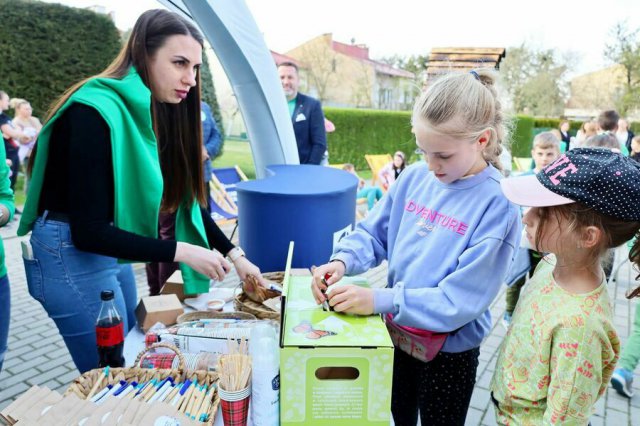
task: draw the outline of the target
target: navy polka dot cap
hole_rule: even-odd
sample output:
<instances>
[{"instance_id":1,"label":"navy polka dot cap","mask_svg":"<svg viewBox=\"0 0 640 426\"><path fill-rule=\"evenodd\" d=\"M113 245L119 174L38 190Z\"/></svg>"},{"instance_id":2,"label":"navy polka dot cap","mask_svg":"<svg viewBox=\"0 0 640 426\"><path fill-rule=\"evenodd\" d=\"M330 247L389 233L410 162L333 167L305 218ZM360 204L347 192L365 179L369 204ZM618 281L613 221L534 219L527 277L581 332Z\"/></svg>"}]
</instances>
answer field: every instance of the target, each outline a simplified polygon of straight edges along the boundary
<instances>
[{"instance_id":1,"label":"navy polka dot cap","mask_svg":"<svg viewBox=\"0 0 640 426\"><path fill-rule=\"evenodd\" d=\"M603 214L623 220L640 221L640 163L605 148L577 148L567 152L536 175L510 178L501 180L501 187L506 197L516 204L531 207L540 207L560 205L578 202L590 207Z\"/></svg>"}]
</instances>

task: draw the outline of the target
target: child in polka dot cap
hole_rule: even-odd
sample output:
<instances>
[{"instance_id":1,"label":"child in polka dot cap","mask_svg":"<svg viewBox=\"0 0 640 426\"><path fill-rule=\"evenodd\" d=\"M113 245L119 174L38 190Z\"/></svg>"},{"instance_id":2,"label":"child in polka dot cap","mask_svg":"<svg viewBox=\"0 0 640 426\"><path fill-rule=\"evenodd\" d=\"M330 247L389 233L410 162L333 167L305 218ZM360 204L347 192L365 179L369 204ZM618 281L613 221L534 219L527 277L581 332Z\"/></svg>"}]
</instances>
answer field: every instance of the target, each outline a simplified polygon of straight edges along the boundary
<instances>
[{"instance_id":1,"label":"child in polka dot cap","mask_svg":"<svg viewBox=\"0 0 640 426\"><path fill-rule=\"evenodd\" d=\"M499 355L491 386L498 424L587 424L597 399L604 393L619 356L620 342L612 322L612 308L600 259L607 249L619 246L636 237L629 256L633 263L640 265L640 244L637 239L640 222L640 164L608 149L596 148L580 148L569 151L536 175L502 180L501 185L505 196L513 202L530 208L523 218L527 239L538 252L549 253L540 263L519 301Z\"/></svg>"}]
</instances>

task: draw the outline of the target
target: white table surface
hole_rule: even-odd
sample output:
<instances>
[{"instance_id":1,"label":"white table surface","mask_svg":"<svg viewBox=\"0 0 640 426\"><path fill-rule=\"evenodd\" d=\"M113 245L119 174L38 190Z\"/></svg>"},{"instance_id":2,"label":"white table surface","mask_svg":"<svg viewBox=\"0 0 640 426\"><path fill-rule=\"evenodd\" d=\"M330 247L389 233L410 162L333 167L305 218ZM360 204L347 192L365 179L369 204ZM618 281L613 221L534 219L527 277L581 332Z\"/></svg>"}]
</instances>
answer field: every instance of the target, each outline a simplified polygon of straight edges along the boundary
<instances>
[{"instance_id":1,"label":"white table surface","mask_svg":"<svg viewBox=\"0 0 640 426\"><path fill-rule=\"evenodd\" d=\"M145 347L145 335L137 325L128 334L125 339L123 351L126 366L132 366L137 356ZM216 413L214 426L223 426L223 422L221 410L221 406L219 405ZM232 301L225 304L223 311L225 312L231 312L235 310ZM189 307L184 304L185 312L191 312L195 310ZM252 425L250 412L249 411L248 426Z\"/></svg>"}]
</instances>

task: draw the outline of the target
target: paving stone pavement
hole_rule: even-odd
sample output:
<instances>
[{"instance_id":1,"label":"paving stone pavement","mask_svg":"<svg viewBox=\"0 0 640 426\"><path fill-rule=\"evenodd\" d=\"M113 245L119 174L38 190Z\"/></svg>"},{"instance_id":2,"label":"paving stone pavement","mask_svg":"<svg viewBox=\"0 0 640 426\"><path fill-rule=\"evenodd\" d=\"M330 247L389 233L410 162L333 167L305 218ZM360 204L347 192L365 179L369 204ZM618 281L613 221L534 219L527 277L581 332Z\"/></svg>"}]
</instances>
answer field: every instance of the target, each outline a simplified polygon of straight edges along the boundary
<instances>
[{"instance_id":1,"label":"paving stone pavement","mask_svg":"<svg viewBox=\"0 0 640 426\"><path fill-rule=\"evenodd\" d=\"M20 243L24 238L15 236L18 223L14 221L9 227L1 228L0 233L4 241L7 267L11 286L11 325L8 351L0 378L0 410L35 383L63 392L79 373L75 368L68 352L54 324L40 305L28 293L21 255ZM482 345L476 383L465 425L472 426L495 425L495 418L488 388L495 365L499 346L505 333L500 321L505 308L504 287L492 305L493 329ZM625 399L610 388L598 402L590 423L594 426L630 426L640 424L640 369L636 369L634 385L637 394L631 399ZM628 301L624 296L633 277L633 272L627 263L621 268L617 280L609 286L610 295L615 304L615 324L621 337L625 341L631 328L636 301ZM138 296L148 295L143 264L135 264L134 269L138 286ZM386 282L386 264L366 273L372 283L383 286ZM222 285L229 286L237 284L237 276L232 272ZM223 228L228 236L232 228ZM624 249L618 249L622 254Z\"/></svg>"}]
</instances>

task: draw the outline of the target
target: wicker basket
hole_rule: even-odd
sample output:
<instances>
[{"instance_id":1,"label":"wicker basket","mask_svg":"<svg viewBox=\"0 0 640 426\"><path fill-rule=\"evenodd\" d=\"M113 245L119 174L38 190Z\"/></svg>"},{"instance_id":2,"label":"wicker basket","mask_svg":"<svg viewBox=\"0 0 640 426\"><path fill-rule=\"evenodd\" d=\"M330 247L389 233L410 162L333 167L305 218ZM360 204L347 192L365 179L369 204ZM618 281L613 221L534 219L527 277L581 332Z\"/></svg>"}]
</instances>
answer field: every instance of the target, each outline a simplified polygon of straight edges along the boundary
<instances>
[{"instance_id":1,"label":"wicker basket","mask_svg":"<svg viewBox=\"0 0 640 426\"><path fill-rule=\"evenodd\" d=\"M280 312L276 312L268 308L263 305L252 300L248 297L244 291L243 291L235 297L234 302L235 309L238 311L247 312L254 315L259 319L271 319L280 322ZM265 279L282 284L284 280L285 272L270 272L262 274ZM239 286L241 287L243 283L240 281Z\"/></svg>"},{"instance_id":2,"label":"wicker basket","mask_svg":"<svg viewBox=\"0 0 640 426\"><path fill-rule=\"evenodd\" d=\"M200 311L195 311L182 314L177 318L177 324L204 319L227 319L250 320L257 320L256 316L246 312L222 312Z\"/></svg>"},{"instance_id":3,"label":"wicker basket","mask_svg":"<svg viewBox=\"0 0 640 426\"><path fill-rule=\"evenodd\" d=\"M196 371L185 370L185 361L183 355L177 347L167 343L156 343L139 353L134 363L134 367L124 368L110 368L108 380L100 384L100 388L116 382L115 377L122 375L124 380L129 381L136 377L139 383L145 382L154 378L162 380L170 376L177 380L191 379L195 379L201 384L205 383L209 385L218 381L218 372L200 370ZM174 351L179 359L179 368L175 369L147 369L139 367L140 361L147 352L158 347L164 347ZM104 369L93 369L76 378L65 392L65 396L72 393L82 399L87 399L97 381L102 380ZM204 425L213 426L216 414L220 400L216 389L214 393L213 402L209 410L209 417L207 422L201 423Z\"/></svg>"}]
</instances>

